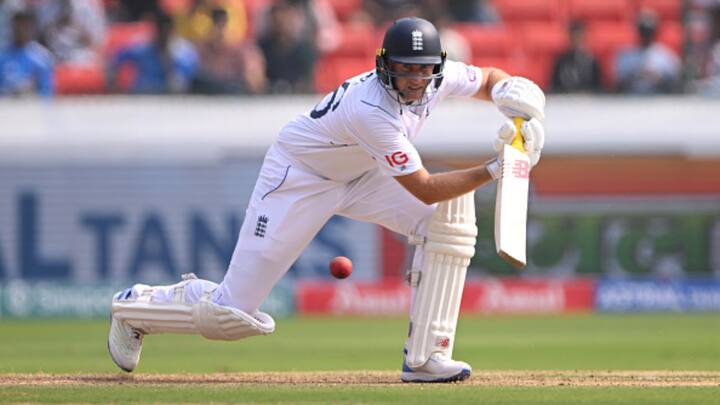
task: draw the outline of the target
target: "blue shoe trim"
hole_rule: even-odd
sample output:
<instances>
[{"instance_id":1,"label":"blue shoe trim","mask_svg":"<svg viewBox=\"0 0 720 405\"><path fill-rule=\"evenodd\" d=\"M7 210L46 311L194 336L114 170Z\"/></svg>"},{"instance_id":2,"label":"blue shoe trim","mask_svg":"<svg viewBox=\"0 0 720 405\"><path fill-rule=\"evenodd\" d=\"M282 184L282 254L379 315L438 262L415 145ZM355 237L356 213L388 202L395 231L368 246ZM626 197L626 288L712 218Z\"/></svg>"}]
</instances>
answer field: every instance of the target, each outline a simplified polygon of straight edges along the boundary
<instances>
[{"instance_id":1,"label":"blue shoe trim","mask_svg":"<svg viewBox=\"0 0 720 405\"><path fill-rule=\"evenodd\" d=\"M465 380L471 376L471 369L462 369L458 374L448 377L431 380L402 380L403 382L410 383L442 383L459 382Z\"/></svg>"},{"instance_id":2,"label":"blue shoe trim","mask_svg":"<svg viewBox=\"0 0 720 405\"><path fill-rule=\"evenodd\" d=\"M463 381L470 377L471 373L471 370L467 369L463 369L462 371L454 376L445 379L434 381L437 382L454 382Z\"/></svg>"},{"instance_id":3,"label":"blue shoe trim","mask_svg":"<svg viewBox=\"0 0 720 405\"><path fill-rule=\"evenodd\" d=\"M120 300L128 300L132 293L132 289L131 287L123 290L116 295L115 299Z\"/></svg>"},{"instance_id":4,"label":"blue shoe trim","mask_svg":"<svg viewBox=\"0 0 720 405\"><path fill-rule=\"evenodd\" d=\"M413 370L408 367L406 363L406 359L407 353L408 353L406 348L404 348L403 351L404 356L403 357L402 371L405 372L412 372Z\"/></svg>"},{"instance_id":5,"label":"blue shoe trim","mask_svg":"<svg viewBox=\"0 0 720 405\"><path fill-rule=\"evenodd\" d=\"M429 380L425 381L421 380L415 380L405 381L403 382L426 383L439 383L454 382L463 381L470 377L471 373L471 369L463 369L457 374L449 377L441 378L434 380ZM409 372L411 373L415 371L409 367L406 363L406 357L408 353L407 348L404 348L403 351L404 355L402 367L402 372Z\"/></svg>"}]
</instances>

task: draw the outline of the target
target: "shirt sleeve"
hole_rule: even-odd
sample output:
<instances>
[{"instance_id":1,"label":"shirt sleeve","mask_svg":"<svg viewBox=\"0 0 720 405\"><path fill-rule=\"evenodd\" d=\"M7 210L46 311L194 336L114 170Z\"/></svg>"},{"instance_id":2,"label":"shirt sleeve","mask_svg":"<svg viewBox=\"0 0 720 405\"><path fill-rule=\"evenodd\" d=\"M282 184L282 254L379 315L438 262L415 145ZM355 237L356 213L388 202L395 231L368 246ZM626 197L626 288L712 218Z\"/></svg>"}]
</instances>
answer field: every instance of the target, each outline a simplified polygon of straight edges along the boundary
<instances>
[{"instance_id":1,"label":"shirt sleeve","mask_svg":"<svg viewBox=\"0 0 720 405\"><path fill-rule=\"evenodd\" d=\"M467 65L461 62L447 60L443 72L443 82L439 89L441 97L464 97L473 96L479 90L482 79L482 70L478 67L471 65Z\"/></svg>"},{"instance_id":2,"label":"shirt sleeve","mask_svg":"<svg viewBox=\"0 0 720 405\"><path fill-rule=\"evenodd\" d=\"M29 47L29 54L32 65L31 69L33 73L38 94L45 97L53 96L55 87L54 80L54 65L52 57L49 51L38 45Z\"/></svg>"},{"instance_id":3,"label":"shirt sleeve","mask_svg":"<svg viewBox=\"0 0 720 405\"><path fill-rule=\"evenodd\" d=\"M410 142L400 123L381 106L368 103L362 108L357 110L356 119L350 121L349 130L357 140L359 145L375 160L382 173L389 176L400 176L410 174L422 168L423 164L417 150Z\"/></svg>"},{"instance_id":4,"label":"shirt sleeve","mask_svg":"<svg viewBox=\"0 0 720 405\"><path fill-rule=\"evenodd\" d=\"M53 72L52 62L48 62L47 64L39 66L37 73L37 86L38 94L45 97L49 97L53 95L55 87Z\"/></svg>"},{"instance_id":5,"label":"shirt sleeve","mask_svg":"<svg viewBox=\"0 0 720 405\"><path fill-rule=\"evenodd\" d=\"M117 70L120 66L129 61L136 59L135 54L137 54L138 48L134 46L127 47L121 48L112 56L110 64L110 68L113 70Z\"/></svg>"}]
</instances>

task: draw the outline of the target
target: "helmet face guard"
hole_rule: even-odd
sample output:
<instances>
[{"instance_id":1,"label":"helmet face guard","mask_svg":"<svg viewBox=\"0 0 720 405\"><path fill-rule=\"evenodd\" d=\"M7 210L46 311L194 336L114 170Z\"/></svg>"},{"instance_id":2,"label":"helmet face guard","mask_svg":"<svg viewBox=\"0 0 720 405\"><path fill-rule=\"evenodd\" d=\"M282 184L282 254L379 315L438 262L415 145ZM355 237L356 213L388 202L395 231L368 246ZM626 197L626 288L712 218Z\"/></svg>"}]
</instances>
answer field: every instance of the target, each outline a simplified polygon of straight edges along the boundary
<instances>
[{"instance_id":1,"label":"helmet face guard","mask_svg":"<svg viewBox=\"0 0 720 405\"><path fill-rule=\"evenodd\" d=\"M402 78L414 80L425 80L442 79L443 75L442 70L444 66L444 57L438 63L420 63L416 61L399 60L396 58L386 58L379 55L376 60L376 67L382 69L383 73L390 78ZM393 62L403 64L426 65L433 65L433 72L429 75L424 75L408 73L402 73L392 70L389 62ZM385 49L381 50L381 52Z\"/></svg>"},{"instance_id":2,"label":"helmet face guard","mask_svg":"<svg viewBox=\"0 0 720 405\"><path fill-rule=\"evenodd\" d=\"M394 22L392 26L387 30L383 42L383 47L377 51L376 60L376 72L379 79L386 89L398 91L394 78L404 78L416 80L430 80L433 84L433 88L437 89L442 82L444 65L446 58L446 53L441 48L439 35L435 27L428 21L418 18L404 18ZM406 74L393 71L390 64L392 62L404 64L427 65L433 65L433 73L427 76L414 74Z\"/></svg>"}]
</instances>

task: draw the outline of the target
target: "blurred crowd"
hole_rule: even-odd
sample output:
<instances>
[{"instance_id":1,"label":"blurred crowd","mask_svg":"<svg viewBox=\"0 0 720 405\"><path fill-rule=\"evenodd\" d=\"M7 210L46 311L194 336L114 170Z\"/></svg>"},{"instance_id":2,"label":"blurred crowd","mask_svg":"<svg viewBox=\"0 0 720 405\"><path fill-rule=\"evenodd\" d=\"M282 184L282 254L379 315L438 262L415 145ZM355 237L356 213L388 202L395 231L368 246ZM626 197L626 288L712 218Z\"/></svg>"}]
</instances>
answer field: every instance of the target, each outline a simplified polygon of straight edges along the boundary
<instances>
[{"instance_id":1,"label":"blurred crowd","mask_svg":"<svg viewBox=\"0 0 720 405\"><path fill-rule=\"evenodd\" d=\"M192 94L215 95L318 93L329 91L349 76L373 69L375 49L381 45L383 31L393 20L406 16L422 16L436 24L450 58L482 66L498 66L513 74L529 77L551 93L613 93L636 94L695 93L720 96L720 0L255 0L0 0L0 96L40 95L47 97L69 94Z\"/></svg>"}]
</instances>

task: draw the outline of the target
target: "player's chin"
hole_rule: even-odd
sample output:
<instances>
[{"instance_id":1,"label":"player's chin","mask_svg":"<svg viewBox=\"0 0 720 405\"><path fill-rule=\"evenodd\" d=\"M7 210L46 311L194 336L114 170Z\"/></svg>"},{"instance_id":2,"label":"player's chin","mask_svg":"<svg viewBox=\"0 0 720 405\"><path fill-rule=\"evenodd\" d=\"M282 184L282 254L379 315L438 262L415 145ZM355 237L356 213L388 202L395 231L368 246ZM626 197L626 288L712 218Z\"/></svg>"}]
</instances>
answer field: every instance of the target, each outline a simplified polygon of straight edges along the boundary
<instances>
[{"instance_id":1,"label":"player's chin","mask_svg":"<svg viewBox=\"0 0 720 405\"><path fill-rule=\"evenodd\" d=\"M406 102L414 102L419 100L423 97L424 89L408 89L404 92L403 93L403 97Z\"/></svg>"}]
</instances>

